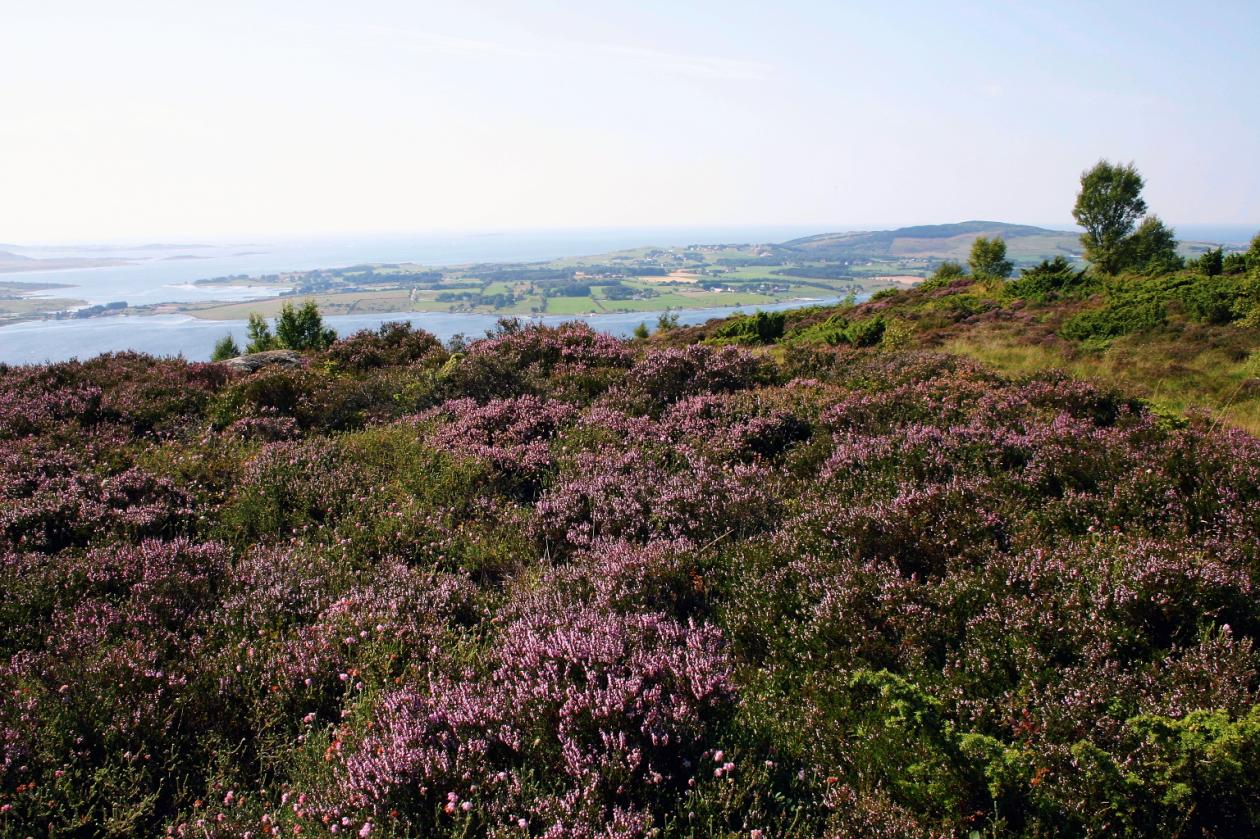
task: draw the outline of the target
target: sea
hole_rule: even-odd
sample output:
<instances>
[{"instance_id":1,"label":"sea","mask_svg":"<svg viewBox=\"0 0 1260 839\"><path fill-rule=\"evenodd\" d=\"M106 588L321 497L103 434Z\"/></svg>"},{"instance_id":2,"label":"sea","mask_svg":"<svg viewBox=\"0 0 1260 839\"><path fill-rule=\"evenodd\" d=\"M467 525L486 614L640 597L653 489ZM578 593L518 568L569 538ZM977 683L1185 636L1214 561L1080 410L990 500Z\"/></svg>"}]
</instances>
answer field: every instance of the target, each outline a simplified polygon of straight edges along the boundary
<instances>
[{"instance_id":1,"label":"sea","mask_svg":"<svg viewBox=\"0 0 1260 839\"><path fill-rule=\"evenodd\" d=\"M278 293L276 287L198 286L196 280L230 276L250 276L373 263L414 263L432 267L473 263L533 262L647 246L671 247L698 244L778 242L825 231L800 226L736 226L423 233L205 242L39 246L0 245L0 249L36 258L72 257L125 259L130 264L88 268L0 274L0 282L58 283L64 286L39 292L42 296L80 299L91 305L123 301L132 306L171 302L255 299ZM53 362L125 350L197 360L207 360L216 341L230 333L242 344L246 321L208 321L184 315L121 316L43 320L0 326L0 362L11 364ZM327 317L326 322L342 336L389 321L407 321L446 340L456 335L475 337L496 326L496 315L404 312ZM654 323L657 313L538 318L549 325L578 318L609 334L628 335L640 322ZM692 324L740 311L730 308L676 310L681 324ZM776 309L835 301L825 298L762 307Z\"/></svg>"}]
</instances>

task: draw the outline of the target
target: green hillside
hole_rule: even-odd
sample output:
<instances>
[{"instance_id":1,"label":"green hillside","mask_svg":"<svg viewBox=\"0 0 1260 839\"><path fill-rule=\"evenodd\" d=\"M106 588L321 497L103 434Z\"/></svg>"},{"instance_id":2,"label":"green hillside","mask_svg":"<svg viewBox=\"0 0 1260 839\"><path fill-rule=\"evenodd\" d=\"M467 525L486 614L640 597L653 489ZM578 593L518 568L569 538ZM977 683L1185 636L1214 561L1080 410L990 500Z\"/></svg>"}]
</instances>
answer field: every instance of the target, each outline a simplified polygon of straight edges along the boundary
<instances>
[{"instance_id":1,"label":"green hillside","mask_svg":"<svg viewBox=\"0 0 1260 839\"><path fill-rule=\"evenodd\" d=\"M984 281L969 275L929 281L913 289L881 291L861 304L811 308L783 313L749 315L718 321L656 337L660 341L774 345L774 350L806 370L825 355L855 356L906 348L948 353L980 360L1014 375L1061 369L1078 378L1124 388L1174 416L1193 410L1209 412L1218 420L1260 434L1260 270L1208 275L1193 267L1157 277L1133 274L1103 279L1069 267L1059 274L1030 270L1012 280Z\"/></svg>"}]
</instances>

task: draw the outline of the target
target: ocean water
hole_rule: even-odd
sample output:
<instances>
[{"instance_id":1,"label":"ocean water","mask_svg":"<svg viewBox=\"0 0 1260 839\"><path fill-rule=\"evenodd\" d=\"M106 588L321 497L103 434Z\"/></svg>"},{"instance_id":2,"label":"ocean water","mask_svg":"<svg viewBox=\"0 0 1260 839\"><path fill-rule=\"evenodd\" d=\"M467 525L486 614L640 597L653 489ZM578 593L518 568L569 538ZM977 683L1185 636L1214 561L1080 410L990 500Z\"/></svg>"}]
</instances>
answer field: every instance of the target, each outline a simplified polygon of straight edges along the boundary
<instances>
[{"instance_id":1,"label":"ocean water","mask_svg":"<svg viewBox=\"0 0 1260 839\"><path fill-rule=\"evenodd\" d=\"M274 289L195 286L196 279L340 267L366 263L412 262L429 266L484 262L525 262L604 253L613 250L652 245L665 247L693 244L776 242L820 232L817 228L789 226L602 229L325 237L268 241L200 242L164 247L103 245L29 248L6 245L1 248L34 257L110 257L134 260L132 265L0 274L0 280L57 283L67 286L41 292L44 296L78 298L95 305L122 300L131 305L257 298L276 293ZM98 353L131 349L158 355L182 355L191 360L208 358L215 341L229 332L242 339L245 322L211 322L184 316L127 316L76 320L50 320L0 326L0 363L33 363L89 357ZM478 335L494 325L497 316L405 313L328 318L341 335L392 320L407 320L446 339L455 334ZM657 315L605 315L586 318L598 329L624 335L646 318L650 324ZM733 309L680 311L681 321L695 324ZM547 323L573 318L547 318Z\"/></svg>"},{"instance_id":2,"label":"ocean water","mask_svg":"<svg viewBox=\"0 0 1260 839\"><path fill-rule=\"evenodd\" d=\"M131 265L0 274L0 280L57 283L69 286L42 292L43 296L80 298L93 305L123 300L131 305L254 297L273 292L194 286L196 279L342 267L360 264L411 262L431 266L484 262L525 262L604 253L613 250L647 246L678 246L691 244L775 242L819 232L815 228L783 227L675 228L644 228L352 236L191 244L184 246L143 247L91 246L30 248L6 245L0 247L30 257L108 257L135 260Z\"/></svg>"}]
</instances>

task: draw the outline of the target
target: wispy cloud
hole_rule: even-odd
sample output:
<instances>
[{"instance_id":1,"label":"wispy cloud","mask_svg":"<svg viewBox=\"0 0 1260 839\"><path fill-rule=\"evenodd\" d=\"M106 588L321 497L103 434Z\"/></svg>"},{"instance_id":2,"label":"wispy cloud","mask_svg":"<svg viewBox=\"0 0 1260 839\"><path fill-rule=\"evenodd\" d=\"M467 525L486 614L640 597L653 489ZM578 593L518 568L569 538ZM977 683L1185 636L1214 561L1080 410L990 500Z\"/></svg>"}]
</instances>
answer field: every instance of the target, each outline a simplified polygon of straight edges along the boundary
<instances>
[{"instance_id":1,"label":"wispy cloud","mask_svg":"<svg viewBox=\"0 0 1260 839\"><path fill-rule=\"evenodd\" d=\"M547 57L548 53L542 50L524 48L516 45L500 42L451 36L437 33L388 27L372 24L362 24L360 28L378 35L386 36L404 46L421 51L453 54L476 55L490 54L506 57L532 59Z\"/></svg>"},{"instance_id":2,"label":"wispy cloud","mask_svg":"<svg viewBox=\"0 0 1260 839\"><path fill-rule=\"evenodd\" d=\"M451 55L488 56L528 60L569 61L610 61L673 75L711 80L754 81L770 78L774 67L764 62L696 54L673 53L630 45L563 41L526 45L501 41L468 38L437 33L387 27L373 24L362 24L361 29L386 37L410 49Z\"/></svg>"},{"instance_id":3,"label":"wispy cloud","mask_svg":"<svg viewBox=\"0 0 1260 839\"><path fill-rule=\"evenodd\" d=\"M703 78L742 81L754 81L768 79L773 70L772 66L764 62L691 54L678 54L637 47L611 44L599 44L586 47L593 53L621 59L675 74Z\"/></svg>"}]
</instances>

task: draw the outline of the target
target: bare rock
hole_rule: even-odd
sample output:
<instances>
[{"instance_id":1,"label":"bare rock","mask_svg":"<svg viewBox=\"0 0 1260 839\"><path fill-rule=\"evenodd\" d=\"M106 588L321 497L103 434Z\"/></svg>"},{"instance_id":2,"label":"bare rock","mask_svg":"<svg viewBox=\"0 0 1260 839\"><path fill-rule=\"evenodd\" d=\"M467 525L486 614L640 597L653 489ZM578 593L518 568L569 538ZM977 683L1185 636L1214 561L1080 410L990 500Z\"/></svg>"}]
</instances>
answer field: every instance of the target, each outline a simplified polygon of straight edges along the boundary
<instances>
[{"instance_id":1,"label":"bare rock","mask_svg":"<svg viewBox=\"0 0 1260 839\"><path fill-rule=\"evenodd\" d=\"M249 373L255 372L265 367L271 367L294 368L302 365L302 355L294 350L281 349L247 354L223 361L222 364L234 370Z\"/></svg>"}]
</instances>

